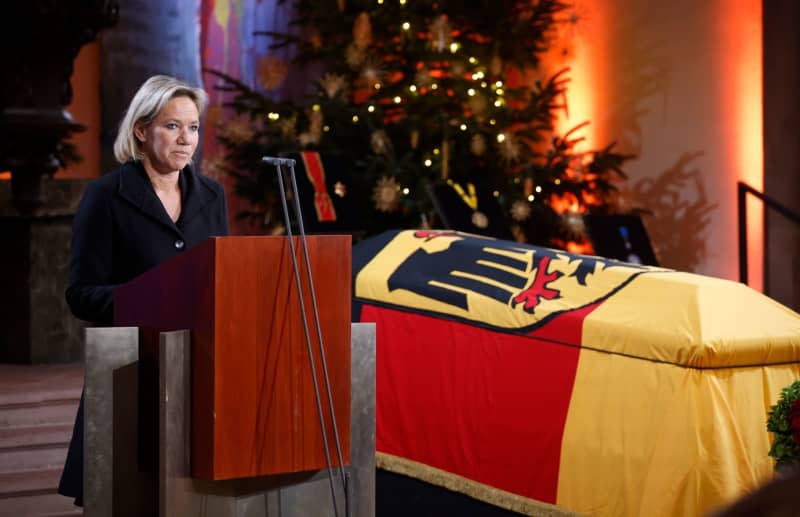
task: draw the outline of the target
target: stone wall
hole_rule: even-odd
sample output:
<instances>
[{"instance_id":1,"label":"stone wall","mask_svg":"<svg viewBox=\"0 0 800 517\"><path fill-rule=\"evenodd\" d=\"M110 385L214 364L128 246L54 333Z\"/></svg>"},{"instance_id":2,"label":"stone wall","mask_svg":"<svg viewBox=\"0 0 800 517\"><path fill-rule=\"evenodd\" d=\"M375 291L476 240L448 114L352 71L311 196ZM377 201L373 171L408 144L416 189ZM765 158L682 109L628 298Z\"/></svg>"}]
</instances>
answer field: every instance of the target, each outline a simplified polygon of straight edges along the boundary
<instances>
[{"instance_id":1,"label":"stone wall","mask_svg":"<svg viewBox=\"0 0 800 517\"><path fill-rule=\"evenodd\" d=\"M4 242L0 249L0 328L0 362L31 364L72 362L82 360L83 353L82 334L83 324L71 314L64 298L68 275L72 220L86 182L82 180L59 180L45 179L42 185L45 201L44 206L31 215L21 215L10 204L10 182L0 181L0 233Z\"/></svg>"}]
</instances>

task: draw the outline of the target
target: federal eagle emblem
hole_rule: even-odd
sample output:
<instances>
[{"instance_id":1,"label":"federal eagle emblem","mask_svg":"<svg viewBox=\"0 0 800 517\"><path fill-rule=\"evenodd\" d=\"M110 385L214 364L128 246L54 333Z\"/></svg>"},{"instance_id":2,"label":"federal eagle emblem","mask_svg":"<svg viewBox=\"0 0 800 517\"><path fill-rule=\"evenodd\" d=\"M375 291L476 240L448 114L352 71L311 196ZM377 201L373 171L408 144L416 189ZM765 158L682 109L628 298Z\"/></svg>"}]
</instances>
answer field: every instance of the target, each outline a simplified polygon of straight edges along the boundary
<instances>
[{"instance_id":1,"label":"federal eagle emblem","mask_svg":"<svg viewBox=\"0 0 800 517\"><path fill-rule=\"evenodd\" d=\"M558 315L603 301L640 274L659 269L597 257L572 254L566 252L450 231L407 231L399 233L363 267L356 277L355 293L357 299L465 320L508 331L527 332Z\"/></svg>"}]
</instances>

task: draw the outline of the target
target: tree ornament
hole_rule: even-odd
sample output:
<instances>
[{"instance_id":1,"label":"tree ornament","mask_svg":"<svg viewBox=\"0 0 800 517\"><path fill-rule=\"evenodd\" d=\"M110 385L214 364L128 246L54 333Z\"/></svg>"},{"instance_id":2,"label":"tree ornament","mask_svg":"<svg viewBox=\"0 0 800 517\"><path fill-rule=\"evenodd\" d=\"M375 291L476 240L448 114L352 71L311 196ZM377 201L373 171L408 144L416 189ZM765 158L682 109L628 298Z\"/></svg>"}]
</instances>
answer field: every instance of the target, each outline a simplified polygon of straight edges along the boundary
<instances>
[{"instance_id":1,"label":"tree ornament","mask_svg":"<svg viewBox=\"0 0 800 517\"><path fill-rule=\"evenodd\" d=\"M491 59L489 68L491 75L496 77L501 75L503 70L503 62L499 55L495 54Z\"/></svg>"},{"instance_id":2,"label":"tree ornament","mask_svg":"<svg viewBox=\"0 0 800 517\"><path fill-rule=\"evenodd\" d=\"M534 193L534 183L533 178L529 177L525 177L523 183L523 192L526 197Z\"/></svg>"},{"instance_id":3,"label":"tree ornament","mask_svg":"<svg viewBox=\"0 0 800 517\"><path fill-rule=\"evenodd\" d=\"M347 82L345 77L342 74L326 73L319 82L328 97L332 99L339 95L345 96L347 89Z\"/></svg>"},{"instance_id":4,"label":"tree ornament","mask_svg":"<svg viewBox=\"0 0 800 517\"><path fill-rule=\"evenodd\" d=\"M479 121L483 120L487 114L489 105L488 100L486 97L478 93L477 93L469 98L468 103L469 108L472 112Z\"/></svg>"},{"instance_id":5,"label":"tree ornament","mask_svg":"<svg viewBox=\"0 0 800 517\"><path fill-rule=\"evenodd\" d=\"M517 200L512 204L511 211L512 218L516 221L522 222L526 220L530 217L531 211L531 207L529 203L525 201L521 200Z\"/></svg>"},{"instance_id":6,"label":"tree ornament","mask_svg":"<svg viewBox=\"0 0 800 517\"><path fill-rule=\"evenodd\" d=\"M345 52L345 60L348 65L352 69L357 69L362 66L366 58L367 54L364 48L358 46L353 43L351 43L347 48Z\"/></svg>"},{"instance_id":7,"label":"tree ornament","mask_svg":"<svg viewBox=\"0 0 800 517\"><path fill-rule=\"evenodd\" d=\"M448 179L447 184L451 186L466 205L473 211L471 215L471 221L474 226L481 229L486 229L489 225L489 220L485 213L479 210L479 201L476 189L473 183L467 182L467 188L466 190L457 182Z\"/></svg>"},{"instance_id":8,"label":"tree ornament","mask_svg":"<svg viewBox=\"0 0 800 517\"><path fill-rule=\"evenodd\" d=\"M470 143L470 150L472 154L479 157L484 155L487 149L487 144L486 139L484 135L480 133L477 133L472 136Z\"/></svg>"},{"instance_id":9,"label":"tree ornament","mask_svg":"<svg viewBox=\"0 0 800 517\"><path fill-rule=\"evenodd\" d=\"M420 135L419 130L415 129L411 131L410 136L410 145L412 149L416 149L418 147L419 141L419 137Z\"/></svg>"},{"instance_id":10,"label":"tree ornament","mask_svg":"<svg viewBox=\"0 0 800 517\"><path fill-rule=\"evenodd\" d=\"M260 85L267 91L273 90L280 86L286 78L287 74L287 66L279 57L271 54L262 57L259 61L257 67L257 78Z\"/></svg>"},{"instance_id":11,"label":"tree ornament","mask_svg":"<svg viewBox=\"0 0 800 517\"><path fill-rule=\"evenodd\" d=\"M362 49L368 47L372 41L372 28L370 18L368 12L361 12L356 18L354 22L352 31L353 37L353 44Z\"/></svg>"},{"instance_id":12,"label":"tree ornament","mask_svg":"<svg viewBox=\"0 0 800 517\"><path fill-rule=\"evenodd\" d=\"M400 187L394 177L383 176L377 183L373 190L373 194L372 198L374 202L375 207L378 211L390 213L396 211L399 205L400 195L399 196Z\"/></svg>"},{"instance_id":13,"label":"tree ornament","mask_svg":"<svg viewBox=\"0 0 800 517\"><path fill-rule=\"evenodd\" d=\"M516 136L512 133L507 133L502 140L498 142L498 151L503 160L506 164L510 164L518 162L520 157L520 146Z\"/></svg>"},{"instance_id":14,"label":"tree ornament","mask_svg":"<svg viewBox=\"0 0 800 517\"><path fill-rule=\"evenodd\" d=\"M388 155L391 150L391 142L385 130L379 129L380 130L373 131L370 137L371 148L376 155Z\"/></svg>"},{"instance_id":15,"label":"tree ornament","mask_svg":"<svg viewBox=\"0 0 800 517\"><path fill-rule=\"evenodd\" d=\"M437 52L442 53L449 49L449 47L453 40L452 37L452 27L446 15L441 15L429 24L430 42L431 47Z\"/></svg>"},{"instance_id":16,"label":"tree ornament","mask_svg":"<svg viewBox=\"0 0 800 517\"><path fill-rule=\"evenodd\" d=\"M370 87L376 84L382 85L384 73L383 68L383 63L376 57L372 55L367 55L364 60L360 76Z\"/></svg>"}]
</instances>

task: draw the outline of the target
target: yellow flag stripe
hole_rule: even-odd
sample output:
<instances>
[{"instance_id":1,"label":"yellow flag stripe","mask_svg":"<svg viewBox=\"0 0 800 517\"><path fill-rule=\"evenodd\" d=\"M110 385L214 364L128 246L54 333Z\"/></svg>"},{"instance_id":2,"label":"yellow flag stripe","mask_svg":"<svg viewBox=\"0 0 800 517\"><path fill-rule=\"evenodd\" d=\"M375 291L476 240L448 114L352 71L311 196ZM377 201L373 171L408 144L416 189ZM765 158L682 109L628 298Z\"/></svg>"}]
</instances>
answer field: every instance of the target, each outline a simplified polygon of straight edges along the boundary
<instances>
[{"instance_id":1,"label":"yellow flag stripe","mask_svg":"<svg viewBox=\"0 0 800 517\"><path fill-rule=\"evenodd\" d=\"M783 387L800 377L800 363L778 365L702 370L582 349L563 437L557 499L559 506L595 516L646 516L700 515L741 495L743 491L771 477L774 464L768 456L769 436L765 428L766 414Z\"/></svg>"}]
</instances>

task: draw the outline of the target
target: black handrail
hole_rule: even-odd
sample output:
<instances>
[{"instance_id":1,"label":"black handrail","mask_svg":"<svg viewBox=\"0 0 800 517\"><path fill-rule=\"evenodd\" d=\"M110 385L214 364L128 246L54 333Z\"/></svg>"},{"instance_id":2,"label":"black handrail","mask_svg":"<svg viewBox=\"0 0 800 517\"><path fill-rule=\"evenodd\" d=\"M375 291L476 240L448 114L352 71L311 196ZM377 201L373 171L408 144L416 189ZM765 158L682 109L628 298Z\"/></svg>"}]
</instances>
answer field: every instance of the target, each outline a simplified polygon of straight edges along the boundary
<instances>
[{"instance_id":1,"label":"black handrail","mask_svg":"<svg viewBox=\"0 0 800 517\"><path fill-rule=\"evenodd\" d=\"M737 183L738 211L739 263L739 281L747 285L748 281L747 240L747 220L746 197L748 193L754 195L766 205L796 224L800 225L800 214L794 212L774 199L757 190L744 182L740 181Z\"/></svg>"}]
</instances>

